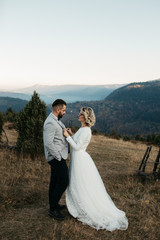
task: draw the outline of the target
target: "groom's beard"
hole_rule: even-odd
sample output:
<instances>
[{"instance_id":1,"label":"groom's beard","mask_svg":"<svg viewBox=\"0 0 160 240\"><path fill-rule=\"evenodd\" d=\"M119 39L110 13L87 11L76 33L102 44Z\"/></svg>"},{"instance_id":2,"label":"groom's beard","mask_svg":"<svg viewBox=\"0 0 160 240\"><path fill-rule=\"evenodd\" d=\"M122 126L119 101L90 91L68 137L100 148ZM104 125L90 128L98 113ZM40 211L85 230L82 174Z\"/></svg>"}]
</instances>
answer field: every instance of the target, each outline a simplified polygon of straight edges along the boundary
<instances>
[{"instance_id":1,"label":"groom's beard","mask_svg":"<svg viewBox=\"0 0 160 240\"><path fill-rule=\"evenodd\" d=\"M60 120L63 116L60 112L58 115L58 120Z\"/></svg>"}]
</instances>

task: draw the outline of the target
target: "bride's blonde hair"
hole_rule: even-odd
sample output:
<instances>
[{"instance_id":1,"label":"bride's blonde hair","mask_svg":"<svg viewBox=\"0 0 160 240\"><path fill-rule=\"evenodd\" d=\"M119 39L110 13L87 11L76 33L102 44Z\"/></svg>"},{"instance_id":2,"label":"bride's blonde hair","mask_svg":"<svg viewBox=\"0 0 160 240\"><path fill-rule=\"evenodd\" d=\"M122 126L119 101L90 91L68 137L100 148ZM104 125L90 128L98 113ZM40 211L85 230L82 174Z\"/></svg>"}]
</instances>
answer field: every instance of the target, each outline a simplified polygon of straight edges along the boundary
<instances>
[{"instance_id":1,"label":"bride's blonde hair","mask_svg":"<svg viewBox=\"0 0 160 240\"><path fill-rule=\"evenodd\" d=\"M96 121L95 115L93 109L89 107L82 107L80 113L81 114L83 114L85 119L86 125L90 127L94 126L94 125Z\"/></svg>"}]
</instances>

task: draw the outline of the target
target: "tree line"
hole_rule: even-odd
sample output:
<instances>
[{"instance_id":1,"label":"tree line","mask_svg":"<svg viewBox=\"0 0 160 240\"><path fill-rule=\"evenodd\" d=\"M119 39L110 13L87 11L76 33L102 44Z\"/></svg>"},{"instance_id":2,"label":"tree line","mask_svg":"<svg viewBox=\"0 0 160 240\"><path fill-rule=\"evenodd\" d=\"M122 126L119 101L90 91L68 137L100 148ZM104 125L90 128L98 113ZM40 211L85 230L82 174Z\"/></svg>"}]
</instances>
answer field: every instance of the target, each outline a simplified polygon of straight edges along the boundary
<instances>
[{"instance_id":1,"label":"tree line","mask_svg":"<svg viewBox=\"0 0 160 240\"><path fill-rule=\"evenodd\" d=\"M128 135L123 135L123 136L119 134L113 129L112 130L110 133L106 133L103 135L116 139L123 139L125 141L139 141L145 143L157 145L160 145L160 133L156 135L154 134L148 134L147 136L143 136L139 134L138 135L137 133L135 137ZM94 131L96 135L97 132L98 131Z\"/></svg>"}]
</instances>

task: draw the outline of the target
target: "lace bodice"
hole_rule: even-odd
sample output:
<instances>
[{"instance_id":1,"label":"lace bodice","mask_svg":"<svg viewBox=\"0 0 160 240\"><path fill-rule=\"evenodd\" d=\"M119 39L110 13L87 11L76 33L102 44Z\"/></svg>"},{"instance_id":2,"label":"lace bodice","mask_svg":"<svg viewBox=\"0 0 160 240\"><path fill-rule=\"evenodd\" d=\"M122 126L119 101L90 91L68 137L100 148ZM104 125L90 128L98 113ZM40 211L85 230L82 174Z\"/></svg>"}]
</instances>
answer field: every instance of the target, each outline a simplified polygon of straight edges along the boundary
<instances>
[{"instance_id":1,"label":"lace bodice","mask_svg":"<svg viewBox=\"0 0 160 240\"><path fill-rule=\"evenodd\" d=\"M66 138L68 142L69 142L72 147L73 152L74 151L83 150L85 151L91 139L91 129L88 127L82 127L72 136L74 137L70 137L70 136Z\"/></svg>"}]
</instances>

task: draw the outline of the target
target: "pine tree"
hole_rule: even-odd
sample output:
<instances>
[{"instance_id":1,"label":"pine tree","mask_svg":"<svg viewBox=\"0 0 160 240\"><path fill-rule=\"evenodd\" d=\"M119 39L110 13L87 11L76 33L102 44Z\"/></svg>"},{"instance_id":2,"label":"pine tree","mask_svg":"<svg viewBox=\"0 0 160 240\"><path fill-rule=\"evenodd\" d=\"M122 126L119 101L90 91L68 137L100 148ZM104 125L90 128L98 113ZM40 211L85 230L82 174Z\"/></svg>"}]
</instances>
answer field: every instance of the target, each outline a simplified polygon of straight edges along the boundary
<instances>
[{"instance_id":1,"label":"pine tree","mask_svg":"<svg viewBox=\"0 0 160 240\"><path fill-rule=\"evenodd\" d=\"M4 117L5 117L5 121L8 121L14 123L16 120L17 115L18 117L18 113L15 111L11 109L13 108L9 107L6 111Z\"/></svg>"},{"instance_id":2,"label":"pine tree","mask_svg":"<svg viewBox=\"0 0 160 240\"><path fill-rule=\"evenodd\" d=\"M24 154L26 153L30 154L31 158L34 159L35 157L43 152L43 124L46 118L46 107L45 103L41 101L37 93L34 91L33 95L31 99L26 106L19 114L19 116L16 123L16 128L19 134L17 141L17 148L18 152L20 152Z\"/></svg>"}]
</instances>

